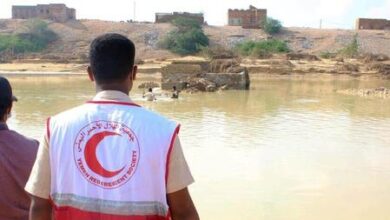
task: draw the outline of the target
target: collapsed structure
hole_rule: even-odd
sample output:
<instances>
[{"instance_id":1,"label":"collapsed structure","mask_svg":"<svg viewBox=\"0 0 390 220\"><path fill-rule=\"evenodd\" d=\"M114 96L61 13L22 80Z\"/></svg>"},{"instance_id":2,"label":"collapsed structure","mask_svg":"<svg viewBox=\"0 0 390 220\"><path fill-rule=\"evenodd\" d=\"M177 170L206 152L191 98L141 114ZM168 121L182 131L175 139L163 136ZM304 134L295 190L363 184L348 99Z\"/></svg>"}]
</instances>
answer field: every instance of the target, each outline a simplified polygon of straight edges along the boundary
<instances>
[{"instance_id":1,"label":"collapsed structure","mask_svg":"<svg viewBox=\"0 0 390 220\"><path fill-rule=\"evenodd\" d=\"M203 13L198 13L180 12L175 12L171 13L156 13L155 16L155 23L169 23L176 19L181 18L187 18L195 20L202 24L205 22Z\"/></svg>"},{"instance_id":2,"label":"collapsed structure","mask_svg":"<svg viewBox=\"0 0 390 220\"><path fill-rule=\"evenodd\" d=\"M259 9L251 5L250 6L248 10L230 9L229 8L228 15L228 24L231 26L242 26L243 28L254 29L259 28L263 28L265 22L267 18L267 10L265 9Z\"/></svg>"},{"instance_id":3,"label":"collapsed structure","mask_svg":"<svg viewBox=\"0 0 390 220\"><path fill-rule=\"evenodd\" d=\"M76 18L76 10L72 8L68 8L65 4L39 4L35 6L12 6L12 18L15 19L27 19L36 18L52 20L58 22L65 22L69 20L75 20Z\"/></svg>"},{"instance_id":4,"label":"collapsed structure","mask_svg":"<svg viewBox=\"0 0 390 220\"><path fill-rule=\"evenodd\" d=\"M390 30L390 20L382 19L378 19L362 18L358 18L356 22L356 29L359 30Z\"/></svg>"}]
</instances>

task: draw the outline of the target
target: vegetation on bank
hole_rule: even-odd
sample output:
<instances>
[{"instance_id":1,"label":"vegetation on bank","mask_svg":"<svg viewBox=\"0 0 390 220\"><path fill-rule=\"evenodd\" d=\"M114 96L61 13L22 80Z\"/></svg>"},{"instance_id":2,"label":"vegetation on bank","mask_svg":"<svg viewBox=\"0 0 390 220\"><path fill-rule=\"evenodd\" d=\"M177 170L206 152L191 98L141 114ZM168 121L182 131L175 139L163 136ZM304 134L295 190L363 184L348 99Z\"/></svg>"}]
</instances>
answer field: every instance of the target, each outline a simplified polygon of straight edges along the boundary
<instances>
[{"instance_id":1,"label":"vegetation on bank","mask_svg":"<svg viewBox=\"0 0 390 220\"><path fill-rule=\"evenodd\" d=\"M7 51L12 52L10 53L17 54L27 52L38 52L46 48L48 44L56 40L58 36L54 32L49 29L47 23L41 20L33 19L35 20L27 20L20 33L14 34L10 34L0 35L0 52Z\"/></svg>"},{"instance_id":2,"label":"vegetation on bank","mask_svg":"<svg viewBox=\"0 0 390 220\"><path fill-rule=\"evenodd\" d=\"M286 53L290 51L289 47L285 41L274 39L270 39L272 40L254 41L247 41L236 46L235 49L241 56L250 56L256 58L267 58L276 53Z\"/></svg>"},{"instance_id":3,"label":"vegetation on bank","mask_svg":"<svg viewBox=\"0 0 390 220\"><path fill-rule=\"evenodd\" d=\"M198 53L203 47L207 47L209 44L209 38L205 34L202 28L202 24L195 20L187 18L177 18L172 23L176 28L170 32L159 42L159 46L164 49L170 50L172 52L181 55L188 55Z\"/></svg>"},{"instance_id":4,"label":"vegetation on bank","mask_svg":"<svg viewBox=\"0 0 390 220\"><path fill-rule=\"evenodd\" d=\"M267 19L264 24L264 31L269 34L274 35L272 34L276 34L280 32L283 26L282 25L280 21L276 19L270 18L272 17L267 17Z\"/></svg>"},{"instance_id":5,"label":"vegetation on bank","mask_svg":"<svg viewBox=\"0 0 390 220\"><path fill-rule=\"evenodd\" d=\"M358 35L356 33L353 38L349 44L339 50L335 53L329 52L330 51L325 51L320 53L319 56L324 59L329 59L338 57L343 58L357 58L361 55L359 49Z\"/></svg>"},{"instance_id":6,"label":"vegetation on bank","mask_svg":"<svg viewBox=\"0 0 390 220\"><path fill-rule=\"evenodd\" d=\"M359 56L359 49L358 36L359 35L355 34L352 40L348 45L341 49L338 53L341 57L348 58L355 58Z\"/></svg>"}]
</instances>

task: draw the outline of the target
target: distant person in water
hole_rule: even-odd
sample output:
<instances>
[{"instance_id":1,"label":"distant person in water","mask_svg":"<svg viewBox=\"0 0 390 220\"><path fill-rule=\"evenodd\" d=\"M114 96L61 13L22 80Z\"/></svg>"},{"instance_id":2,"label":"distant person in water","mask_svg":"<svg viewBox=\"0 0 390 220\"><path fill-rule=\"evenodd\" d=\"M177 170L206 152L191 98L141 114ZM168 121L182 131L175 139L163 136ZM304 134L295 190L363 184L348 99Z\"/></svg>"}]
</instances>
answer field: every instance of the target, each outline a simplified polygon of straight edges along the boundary
<instances>
[{"instance_id":1,"label":"distant person in water","mask_svg":"<svg viewBox=\"0 0 390 220\"><path fill-rule=\"evenodd\" d=\"M146 92L143 96L144 99L145 97L147 101L153 101L157 100L154 93L153 92L152 88L150 88L149 87L148 92Z\"/></svg>"},{"instance_id":2,"label":"distant person in water","mask_svg":"<svg viewBox=\"0 0 390 220\"><path fill-rule=\"evenodd\" d=\"M13 103L17 101L16 97L13 95L11 86L9 82L6 78L0 76L0 180L1 184L0 191L0 220L28 220L29 210L31 200L27 192L25 192L24 187L27 181L33 166L36 156L39 144L38 141L27 138L17 132L10 130L7 125L7 121L11 114Z\"/></svg>"},{"instance_id":3,"label":"distant person in water","mask_svg":"<svg viewBox=\"0 0 390 220\"><path fill-rule=\"evenodd\" d=\"M178 99L179 97L179 92L176 87L177 86L173 86L173 88L172 97L170 98L174 99Z\"/></svg>"}]
</instances>

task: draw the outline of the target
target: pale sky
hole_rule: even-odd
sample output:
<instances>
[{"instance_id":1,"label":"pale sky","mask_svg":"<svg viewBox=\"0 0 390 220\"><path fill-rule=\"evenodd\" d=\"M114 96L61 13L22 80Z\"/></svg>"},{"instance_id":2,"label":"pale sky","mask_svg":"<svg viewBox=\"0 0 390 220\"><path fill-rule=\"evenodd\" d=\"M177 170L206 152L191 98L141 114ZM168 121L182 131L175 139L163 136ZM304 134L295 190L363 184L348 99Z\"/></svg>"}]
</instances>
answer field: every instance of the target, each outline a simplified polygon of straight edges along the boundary
<instances>
[{"instance_id":1,"label":"pale sky","mask_svg":"<svg viewBox=\"0 0 390 220\"><path fill-rule=\"evenodd\" d=\"M155 0L136 0L136 21L154 21L154 16L155 12L170 12L175 11L204 12L206 21L211 25L227 25L227 12L228 8L247 9L251 4L259 8L264 8L268 9L268 15L281 21L284 26L307 27L319 27L320 19L322 19L324 28L354 28L356 17L381 18L385 18L390 19L390 0L260 0ZM6 0L0 0L0 18L11 18L11 5L29 5L53 3L64 3L69 7L76 8L77 19L96 19L117 21L134 19L134 0L112 0L108 1L102 0Z\"/></svg>"}]
</instances>

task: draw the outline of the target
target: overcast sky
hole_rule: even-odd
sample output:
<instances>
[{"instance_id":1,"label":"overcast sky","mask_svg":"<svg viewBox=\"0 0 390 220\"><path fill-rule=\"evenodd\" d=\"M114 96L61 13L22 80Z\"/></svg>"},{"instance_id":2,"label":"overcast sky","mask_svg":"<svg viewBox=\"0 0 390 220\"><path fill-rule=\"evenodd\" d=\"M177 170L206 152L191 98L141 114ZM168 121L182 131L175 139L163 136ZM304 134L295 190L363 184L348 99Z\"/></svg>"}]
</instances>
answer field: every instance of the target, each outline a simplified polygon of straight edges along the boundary
<instances>
[{"instance_id":1,"label":"overcast sky","mask_svg":"<svg viewBox=\"0 0 390 220\"><path fill-rule=\"evenodd\" d=\"M227 24L227 12L228 8L246 9L251 4L259 8L264 8L268 9L268 15L277 19L281 20L284 26L315 27L319 27L320 19L323 19L323 28L354 28L356 17L381 18L385 18L390 19L390 0L136 0L136 12L135 16L137 21L154 21L154 12L161 12L183 11L194 12L204 12L206 21L211 25L223 25ZM69 0L0 0L0 18L11 18L11 5L30 5L52 3L64 3L69 7L75 8L79 19L85 18L117 21L134 19L134 0Z\"/></svg>"}]
</instances>

